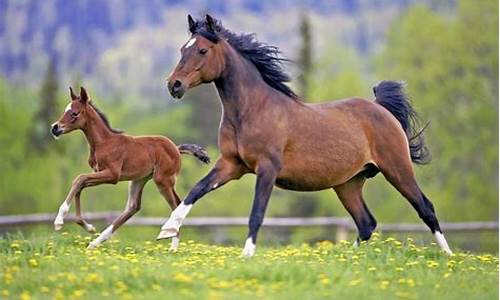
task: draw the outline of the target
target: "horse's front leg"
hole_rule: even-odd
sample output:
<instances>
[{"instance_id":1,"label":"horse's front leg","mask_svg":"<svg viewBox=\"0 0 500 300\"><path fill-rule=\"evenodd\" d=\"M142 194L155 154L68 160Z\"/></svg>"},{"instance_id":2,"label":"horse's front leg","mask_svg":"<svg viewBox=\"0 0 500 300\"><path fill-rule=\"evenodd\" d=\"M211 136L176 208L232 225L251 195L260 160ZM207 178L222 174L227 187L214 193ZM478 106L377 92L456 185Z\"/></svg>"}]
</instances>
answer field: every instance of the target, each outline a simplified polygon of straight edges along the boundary
<instances>
[{"instance_id":1,"label":"horse's front leg","mask_svg":"<svg viewBox=\"0 0 500 300\"><path fill-rule=\"evenodd\" d=\"M281 165L277 160L260 162L257 168L257 176L254 199L250 217L249 220L249 232L242 254L244 256L253 256L255 253L257 235L263 221L272 190L281 167Z\"/></svg>"},{"instance_id":2,"label":"horse's front leg","mask_svg":"<svg viewBox=\"0 0 500 300\"><path fill-rule=\"evenodd\" d=\"M201 180L200 180L190 192L184 201L172 211L170 217L162 227L161 231L157 237L157 240L169 238L177 236L182 223L190 211L194 203L203 196L209 192L215 190L231 180L239 178L244 174L244 168L234 161L222 158L217 161L217 162L213 169Z\"/></svg>"},{"instance_id":3,"label":"horse's front leg","mask_svg":"<svg viewBox=\"0 0 500 300\"><path fill-rule=\"evenodd\" d=\"M72 199L79 193L80 193L83 188L100 184L105 183L117 183L119 179L119 174L109 169L98 172L87 174L82 174L77 176L73 183L69 193L66 198L63 202L60 207L57 215L54 222L54 227L56 231L61 229L64 223L64 219L69 211Z\"/></svg>"}]
</instances>

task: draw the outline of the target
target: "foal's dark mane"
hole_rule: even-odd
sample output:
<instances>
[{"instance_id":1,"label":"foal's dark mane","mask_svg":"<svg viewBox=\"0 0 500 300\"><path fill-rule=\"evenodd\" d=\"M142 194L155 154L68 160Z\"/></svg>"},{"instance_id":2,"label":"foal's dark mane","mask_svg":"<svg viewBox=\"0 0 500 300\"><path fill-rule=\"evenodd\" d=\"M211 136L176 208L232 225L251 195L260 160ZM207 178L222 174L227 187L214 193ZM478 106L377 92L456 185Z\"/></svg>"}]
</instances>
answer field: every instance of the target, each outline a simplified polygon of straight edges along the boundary
<instances>
[{"instance_id":1,"label":"foal's dark mane","mask_svg":"<svg viewBox=\"0 0 500 300\"><path fill-rule=\"evenodd\" d=\"M215 23L215 33L209 30L206 20L196 20L195 26L189 29L192 34L198 33L216 44L221 38L227 40L228 43L255 66L261 75L264 81L271 87L285 94L294 100L300 99L285 83L291 80L289 76L283 69L283 62L288 62L291 60L281 57L281 51L276 47L258 41L253 33L242 33L238 34L230 31L222 26L220 21L214 19Z\"/></svg>"},{"instance_id":2,"label":"foal's dark mane","mask_svg":"<svg viewBox=\"0 0 500 300\"><path fill-rule=\"evenodd\" d=\"M91 102L89 101L90 106L96 111L98 115L104 123L106 127L114 133L123 133L123 131L121 130L112 128L106 115Z\"/></svg>"}]
</instances>

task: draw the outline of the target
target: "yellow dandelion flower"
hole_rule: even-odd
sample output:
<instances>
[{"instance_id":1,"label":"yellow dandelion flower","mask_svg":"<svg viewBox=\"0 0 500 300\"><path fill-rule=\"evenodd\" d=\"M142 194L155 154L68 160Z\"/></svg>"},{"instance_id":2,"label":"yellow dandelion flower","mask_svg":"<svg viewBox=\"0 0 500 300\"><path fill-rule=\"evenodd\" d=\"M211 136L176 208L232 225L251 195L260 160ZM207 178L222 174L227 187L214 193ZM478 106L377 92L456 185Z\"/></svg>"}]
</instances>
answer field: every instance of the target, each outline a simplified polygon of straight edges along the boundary
<instances>
[{"instance_id":1,"label":"yellow dandelion flower","mask_svg":"<svg viewBox=\"0 0 500 300\"><path fill-rule=\"evenodd\" d=\"M374 252L379 253L381 253L383 251L379 248L374 248Z\"/></svg>"},{"instance_id":2,"label":"yellow dandelion flower","mask_svg":"<svg viewBox=\"0 0 500 300\"><path fill-rule=\"evenodd\" d=\"M368 270L368 271L373 272L377 270L376 268L372 266L373 267L369 267Z\"/></svg>"},{"instance_id":3,"label":"yellow dandelion flower","mask_svg":"<svg viewBox=\"0 0 500 300\"><path fill-rule=\"evenodd\" d=\"M4 289L3 291L2 289L2 295L6 297L9 297L10 295L10 294L9 290Z\"/></svg>"},{"instance_id":4,"label":"yellow dandelion flower","mask_svg":"<svg viewBox=\"0 0 500 300\"><path fill-rule=\"evenodd\" d=\"M175 275L174 273L173 280L176 281L186 283L192 282L192 278L190 276L183 273L176 273Z\"/></svg>"},{"instance_id":5,"label":"yellow dandelion flower","mask_svg":"<svg viewBox=\"0 0 500 300\"><path fill-rule=\"evenodd\" d=\"M385 280L383 282L382 280L379 284L379 288L383 290L387 289L388 285L389 287L390 282Z\"/></svg>"},{"instance_id":6,"label":"yellow dandelion flower","mask_svg":"<svg viewBox=\"0 0 500 300\"><path fill-rule=\"evenodd\" d=\"M85 291L83 290L75 290L72 295L74 296L72 297L78 298L82 297L85 293Z\"/></svg>"},{"instance_id":7,"label":"yellow dandelion flower","mask_svg":"<svg viewBox=\"0 0 500 300\"><path fill-rule=\"evenodd\" d=\"M31 300L31 296L29 292L25 291L23 291L20 296L20 299L23 300Z\"/></svg>"},{"instance_id":8,"label":"yellow dandelion flower","mask_svg":"<svg viewBox=\"0 0 500 300\"><path fill-rule=\"evenodd\" d=\"M348 285L351 286L356 286L360 284L362 280L360 279L353 279L355 280L351 280Z\"/></svg>"},{"instance_id":9,"label":"yellow dandelion flower","mask_svg":"<svg viewBox=\"0 0 500 300\"><path fill-rule=\"evenodd\" d=\"M49 293L50 289L46 286L42 286L40 289L42 293Z\"/></svg>"},{"instance_id":10,"label":"yellow dandelion flower","mask_svg":"<svg viewBox=\"0 0 500 300\"><path fill-rule=\"evenodd\" d=\"M29 261L28 261L30 266L33 267L38 267L38 263L35 259L31 258L33 259L29 259Z\"/></svg>"},{"instance_id":11,"label":"yellow dandelion flower","mask_svg":"<svg viewBox=\"0 0 500 300\"><path fill-rule=\"evenodd\" d=\"M405 271L404 270L404 268L400 267L396 267L395 270L399 272Z\"/></svg>"}]
</instances>

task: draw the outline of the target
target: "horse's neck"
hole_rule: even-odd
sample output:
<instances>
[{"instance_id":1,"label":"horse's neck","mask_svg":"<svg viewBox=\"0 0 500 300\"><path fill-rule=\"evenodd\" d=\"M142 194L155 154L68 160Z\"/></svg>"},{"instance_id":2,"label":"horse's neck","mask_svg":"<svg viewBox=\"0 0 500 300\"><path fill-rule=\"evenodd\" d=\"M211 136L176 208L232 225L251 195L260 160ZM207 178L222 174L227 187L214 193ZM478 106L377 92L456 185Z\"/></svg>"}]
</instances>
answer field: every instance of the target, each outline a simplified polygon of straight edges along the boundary
<instances>
[{"instance_id":1,"label":"horse's neck","mask_svg":"<svg viewBox=\"0 0 500 300\"><path fill-rule=\"evenodd\" d=\"M255 66L244 58L233 49L229 49L225 57L225 69L220 77L215 82L223 107L224 118L230 119L235 122L239 122L246 114L255 113L256 107L262 107L263 102L268 101L267 96L269 87L264 81Z\"/></svg>"},{"instance_id":2,"label":"horse's neck","mask_svg":"<svg viewBox=\"0 0 500 300\"><path fill-rule=\"evenodd\" d=\"M82 130L84 133L91 149L91 153L94 152L97 146L105 142L113 136L113 132L106 126L104 122L92 108L89 112L89 118L86 123L86 126Z\"/></svg>"}]
</instances>

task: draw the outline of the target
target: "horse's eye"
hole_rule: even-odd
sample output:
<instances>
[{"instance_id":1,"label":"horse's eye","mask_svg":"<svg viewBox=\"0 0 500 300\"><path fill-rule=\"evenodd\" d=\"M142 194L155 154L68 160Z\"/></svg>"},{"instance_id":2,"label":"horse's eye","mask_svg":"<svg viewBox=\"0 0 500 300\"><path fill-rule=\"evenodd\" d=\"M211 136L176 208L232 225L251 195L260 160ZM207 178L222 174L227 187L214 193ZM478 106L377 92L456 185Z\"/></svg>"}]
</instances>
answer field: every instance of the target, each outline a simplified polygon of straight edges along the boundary
<instances>
[{"instance_id":1,"label":"horse's eye","mask_svg":"<svg viewBox=\"0 0 500 300\"><path fill-rule=\"evenodd\" d=\"M203 55L207 53L208 51L208 49L205 49L203 48L199 50L199 53Z\"/></svg>"},{"instance_id":2,"label":"horse's eye","mask_svg":"<svg viewBox=\"0 0 500 300\"><path fill-rule=\"evenodd\" d=\"M77 112L76 112L72 111L71 114L72 117L76 117L80 114Z\"/></svg>"}]
</instances>

